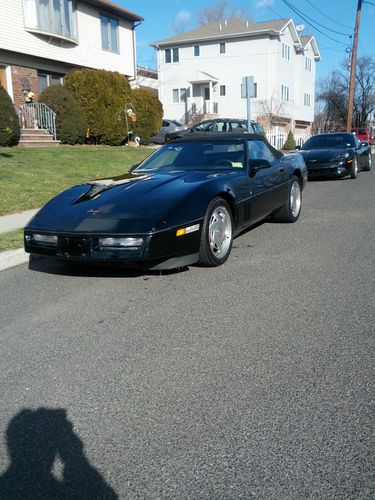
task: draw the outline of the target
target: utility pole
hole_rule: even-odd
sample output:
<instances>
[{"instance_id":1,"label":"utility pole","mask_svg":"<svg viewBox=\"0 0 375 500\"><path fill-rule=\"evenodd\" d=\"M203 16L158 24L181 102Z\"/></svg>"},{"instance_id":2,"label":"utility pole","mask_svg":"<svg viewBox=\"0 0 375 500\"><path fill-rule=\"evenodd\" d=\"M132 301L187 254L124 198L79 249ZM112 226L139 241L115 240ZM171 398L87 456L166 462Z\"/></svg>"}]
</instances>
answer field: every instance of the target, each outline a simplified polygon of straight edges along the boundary
<instances>
[{"instance_id":1,"label":"utility pole","mask_svg":"<svg viewBox=\"0 0 375 500\"><path fill-rule=\"evenodd\" d=\"M348 108L347 121L347 131L351 132L352 128L353 112L354 97L355 89L355 82L356 70L357 58L358 42L360 22L361 10L363 0L358 0L355 28L354 34L352 54L351 63L350 80L349 87Z\"/></svg>"}]
</instances>

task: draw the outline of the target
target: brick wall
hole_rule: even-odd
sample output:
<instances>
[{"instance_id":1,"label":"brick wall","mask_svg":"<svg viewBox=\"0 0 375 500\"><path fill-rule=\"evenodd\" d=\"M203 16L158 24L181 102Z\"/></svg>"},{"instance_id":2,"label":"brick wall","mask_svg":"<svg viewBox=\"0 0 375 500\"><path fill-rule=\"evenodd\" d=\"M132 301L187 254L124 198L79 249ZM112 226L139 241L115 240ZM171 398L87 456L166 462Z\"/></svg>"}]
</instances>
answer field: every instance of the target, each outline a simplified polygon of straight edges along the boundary
<instances>
[{"instance_id":1,"label":"brick wall","mask_svg":"<svg viewBox=\"0 0 375 500\"><path fill-rule=\"evenodd\" d=\"M36 69L17 66L12 65L12 79L13 87L14 105L17 111L20 105L25 104L24 95L23 91L30 89L35 95L34 101L36 101L38 96L38 74Z\"/></svg>"}]
</instances>

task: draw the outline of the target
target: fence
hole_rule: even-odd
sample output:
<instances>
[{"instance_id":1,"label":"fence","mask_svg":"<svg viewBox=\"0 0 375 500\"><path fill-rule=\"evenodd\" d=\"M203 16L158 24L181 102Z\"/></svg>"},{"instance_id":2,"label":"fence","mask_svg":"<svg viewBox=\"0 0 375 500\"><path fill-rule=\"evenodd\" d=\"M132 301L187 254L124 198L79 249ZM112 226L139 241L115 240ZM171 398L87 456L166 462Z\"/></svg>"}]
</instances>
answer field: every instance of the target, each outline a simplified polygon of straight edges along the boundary
<instances>
[{"instance_id":1,"label":"fence","mask_svg":"<svg viewBox=\"0 0 375 500\"><path fill-rule=\"evenodd\" d=\"M279 130L279 127L274 127L266 133L267 139L271 145L277 149L282 149L285 143L287 138L287 134L283 130ZM303 134L294 134L294 138L297 146L301 146L310 136L310 134Z\"/></svg>"},{"instance_id":2,"label":"fence","mask_svg":"<svg viewBox=\"0 0 375 500\"><path fill-rule=\"evenodd\" d=\"M21 105L18 114L21 128L25 128L44 129L48 130L53 136L56 141L56 114L47 106L43 103L26 103L23 105Z\"/></svg>"}]
</instances>

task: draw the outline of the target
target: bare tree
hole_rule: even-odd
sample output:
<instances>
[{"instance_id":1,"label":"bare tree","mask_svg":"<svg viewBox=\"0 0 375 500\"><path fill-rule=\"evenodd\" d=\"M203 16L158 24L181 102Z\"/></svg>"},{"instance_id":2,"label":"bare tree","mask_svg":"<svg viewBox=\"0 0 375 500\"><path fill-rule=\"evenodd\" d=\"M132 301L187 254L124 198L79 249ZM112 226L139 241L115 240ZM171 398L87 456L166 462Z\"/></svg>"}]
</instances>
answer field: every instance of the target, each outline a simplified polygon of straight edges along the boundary
<instances>
[{"instance_id":1,"label":"bare tree","mask_svg":"<svg viewBox=\"0 0 375 500\"><path fill-rule=\"evenodd\" d=\"M325 131L330 130L335 130L346 127L348 99L349 78L348 69L348 62L344 61L340 70L335 70L327 77L319 82L318 86L317 99L318 103L322 104L325 117L324 123L319 126L323 126ZM367 125L371 115L375 108L375 58L371 57L362 57L358 59L356 71L356 86L354 100L353 121L353 125L357 127L362 127Z\"/></svg>"},{"instance_id":2,"label":"bare tree","mask_svg":"<svg viewBox=\"0 0 375 500\"><path fill-rule=\"evenodd\" d=\"M285 125L285 119L283 119L283 114L285 106L285 102L278 98L275 92L273 92L269 99L261 100L259 103L260 114L259 117L265 129L270 130L275 125Z\"/></svg>"},{"instance_id":3,"label":"bare tree","mask_svg":"<svg viewBox=\"0 0 375 500\"><path fill-rule=\"evenodd\" d=\"M230 0L217 0L215 3L207 7L200 9L197 13L197 22L198 26L201 26L215 22L221 21L235 17L247 19L252 18L248 10L244 8L239 8L231 5Z\"/></svg>"},{"instance_id":4,"label":"bare tree","mask_svg":"<svg viewBox=\"0 0 375 500\"><path fill-rule=\"evenodd\" d=\"M181 33L185 31L186 31L187 26L191 19L191 16L189 11L183 10L178 13L178 14L172 24L172 28L175 34Z\"/></svg>"}]
</instances>

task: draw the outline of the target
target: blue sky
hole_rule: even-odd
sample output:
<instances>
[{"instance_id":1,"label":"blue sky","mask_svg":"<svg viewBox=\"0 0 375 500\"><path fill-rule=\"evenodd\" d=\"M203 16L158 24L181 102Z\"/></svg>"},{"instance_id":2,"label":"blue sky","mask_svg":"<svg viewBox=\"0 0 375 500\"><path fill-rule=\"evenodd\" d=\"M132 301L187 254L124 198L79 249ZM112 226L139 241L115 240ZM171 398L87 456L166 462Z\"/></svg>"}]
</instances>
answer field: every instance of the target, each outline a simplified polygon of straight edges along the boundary
<instances>
[{"instance_id":1,"label":"blue sky","mask_svg":"<svg viewBox=\"0 0 375 500\"><path fill-rule=\"evenodd\" d=\"M231 0L231 5L235 8L246 8L255 22L281 18L287 18L292 17L296 25L305 24L304 34L314 34L317 40L322 58L318 66L318 78L323 77L333 69L338 67L341 61L345 59L347 47L351 47L352 41L349 37L341 34L349 34L353 33L357 4L357 0L287 0L289 4L295 7L310 19L302 19L287 6L283 0ZM174 34L173 25L176 20L183 18L186 22L186 30L195 29L196 12L201 8L216 3L212 0L112 0L116 3L145 18L144 22L136 28L137 42L137 53L138 65L156 68L154 49L149 47L149 43L166 38ZM375 39L374 35L375 13L375 0L372 5L364 2L362 9L362 13L358 55L368 55L375 56ZM306 20L310 22L314 21L315 27L309 26ZM326 29L329 28L339 33L335 33ZM319 34L318 29L324 32Z\"/></svg>"}]
</instances>

